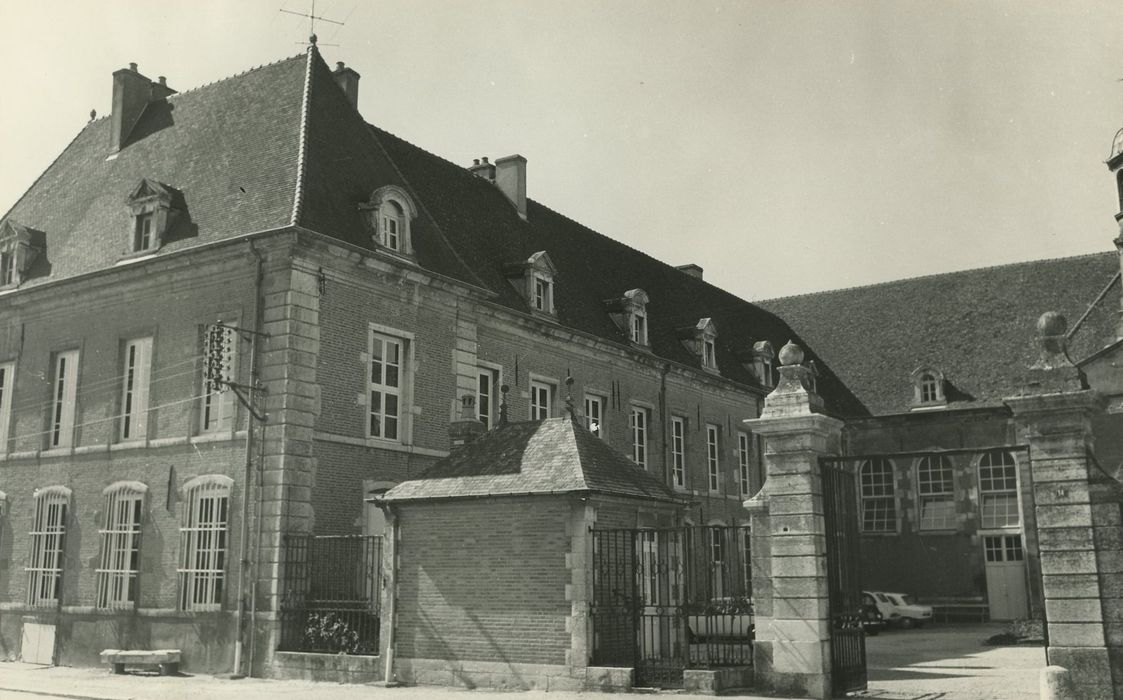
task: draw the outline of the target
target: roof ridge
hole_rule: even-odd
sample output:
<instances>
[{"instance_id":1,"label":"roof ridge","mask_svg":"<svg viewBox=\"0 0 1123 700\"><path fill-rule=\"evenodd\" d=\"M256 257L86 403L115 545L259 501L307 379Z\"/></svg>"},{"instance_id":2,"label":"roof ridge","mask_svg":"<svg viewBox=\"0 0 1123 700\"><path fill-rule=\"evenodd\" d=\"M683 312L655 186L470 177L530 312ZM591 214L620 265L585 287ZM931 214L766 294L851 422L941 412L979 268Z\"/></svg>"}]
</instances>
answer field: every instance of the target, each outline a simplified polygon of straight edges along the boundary
<instances>
[{"instance_id":1,"label":"roof ridge","mask_svg":"<svg viewBox=\"0 0 1123 700\"><path fill-rule=\"evenodd\" d=\"M1097 252L1058 257L1037 259L971 268L917 276L907 277L860 285L768 298L750 302L759 305L774 302L813 297L874 288L907 282L913 282L964 274L1045 263L1071 261L1083 258L1091 258L1110 255L1111 251Z\"/></svg>"},{"instance_id":2,"label":"roof ridge","mask_svg":"<svg viewBox=\"0 0 1123 700\"><path fill-rule=\"evenodd\" d=\"M307 49L304 82L302 98L296 170L296 181L293 200L293 207L290 222L293 226L298 225L304 201L304 188L307 166L308 128L310 105L310 95L314 56L318 55L314 43Z\"/></svg>"},{"instance_id":3,"label":"roof ridge","mask_svg":"<svg viewBox=\"0 0 1123 700\"><path fill-rule=\"evenodd\" d=\"M279 65L305 56L305 51L297 54L253 67L240 72L181 91L168 95L165 99L170 100L194 93L200 90L214 86L261 70ZM107 115L98 118L99 121L111 115Z\"/></svg>"}]
</instances>

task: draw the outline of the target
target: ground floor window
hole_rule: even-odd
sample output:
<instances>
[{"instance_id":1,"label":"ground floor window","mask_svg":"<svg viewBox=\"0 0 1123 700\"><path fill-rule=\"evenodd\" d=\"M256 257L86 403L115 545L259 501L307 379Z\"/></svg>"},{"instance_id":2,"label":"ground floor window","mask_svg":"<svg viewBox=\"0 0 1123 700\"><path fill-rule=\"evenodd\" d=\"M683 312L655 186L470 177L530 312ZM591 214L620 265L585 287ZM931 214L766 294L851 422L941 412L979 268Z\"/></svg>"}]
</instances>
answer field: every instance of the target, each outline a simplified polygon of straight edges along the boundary
<instances>
[{"instance_id":1,"label":"ground floor window","mask_svg":"<svg viewBox=\"0 0 1123 700\"><path fill-rule=\"evenodd\" d=\"M224 587L229 517L229 501L232 479L219 475L208 475L194 478L184 486L184 511L180 530L181 566L178 571L180 582L180 609L188 611L218 610L221 606Z\"/></svg>"},{"instance_id":2,"label":"ground floor window","mask_svg":"<svg viewBox=\"0 0 1123 700\"><path fill-rule=\"evenodd\" d=\"M26 570L28 574L28 586L27 603L31 606L56 605L59 601L64 554L64 547L68 509L71 493L67 487L53 486L37 490L34 495L35 507L32 529L30 533L30 561Z\"/></svg>"}]
</instances>

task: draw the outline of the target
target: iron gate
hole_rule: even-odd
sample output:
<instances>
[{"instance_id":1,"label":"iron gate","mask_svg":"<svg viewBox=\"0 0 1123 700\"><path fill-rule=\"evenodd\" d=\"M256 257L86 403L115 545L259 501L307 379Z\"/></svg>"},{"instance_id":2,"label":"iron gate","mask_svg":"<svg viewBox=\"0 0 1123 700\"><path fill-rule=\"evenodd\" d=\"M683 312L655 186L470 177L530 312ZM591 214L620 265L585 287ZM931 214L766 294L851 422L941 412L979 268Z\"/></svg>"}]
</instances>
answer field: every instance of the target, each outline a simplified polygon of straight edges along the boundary
<instances>
[{"instance_id":1,"label":"iron gate","mask_svg":"<svg viewBox=\"0 0 1123 700\"><path fill-rule=\"evenodd\" d=\"M281 602L281 631L280 650L352 654L377 654L379 643L379 610L381 587L381 536L315 536L303 534L288 534L283 539L285 570L283 595Z\"/></svg>"},{"instance_id":2,"label":"iron gate","mask_svg":"<svg viewBox=\"0 0 1123 700\"><path fill-rule=\"evenodd\" d=\"M837 460L822 460L821 467L826 539L826 555L828 572L829 606L831 626L831 668L832 688L835 695L867 688L866 657L860 595L860 544L858 528L857 498L854 474L841 468Z\"/></svg>"},{"instance_id":3,"label":"iron gate","mask_svg":"<svg viewBox=\"0 0 1123 700\"><path fill-rule=\"evenodd\" d=\"M753 625L748 527L719 526L660 529L615 529L593 530L593 592L590 611L593 629L593 661L594 665L634 667L636 687L682 688L684 669L752 664Z\"/></svg>"}]
</instances>

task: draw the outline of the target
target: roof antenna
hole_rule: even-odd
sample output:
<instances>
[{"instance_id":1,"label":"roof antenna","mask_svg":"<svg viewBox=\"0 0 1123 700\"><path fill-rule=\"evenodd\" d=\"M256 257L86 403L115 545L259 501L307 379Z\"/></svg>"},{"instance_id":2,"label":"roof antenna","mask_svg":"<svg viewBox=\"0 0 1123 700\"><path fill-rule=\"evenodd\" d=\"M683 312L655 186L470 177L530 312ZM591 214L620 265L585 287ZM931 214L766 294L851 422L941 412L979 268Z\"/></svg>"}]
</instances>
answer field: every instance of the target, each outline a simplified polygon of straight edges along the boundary
<instances>
[{"instance_id":1,"label":"roof antenna","mask_svg":"<svg viewBox=\"0 0 1123 700\"><path fill-rule=\"evenodd\" d=\"M342 26L346 23L330 19L315 14L315 0L311 0L311 10L307 13L302 13L280 8L280 12L307 18L310 20L309 39L306 45L313 46L319 45L328 46L338 46L338 44L318 44L318 40L315 31L315 23L317 20Z\"/></svg>"}]
</instances>

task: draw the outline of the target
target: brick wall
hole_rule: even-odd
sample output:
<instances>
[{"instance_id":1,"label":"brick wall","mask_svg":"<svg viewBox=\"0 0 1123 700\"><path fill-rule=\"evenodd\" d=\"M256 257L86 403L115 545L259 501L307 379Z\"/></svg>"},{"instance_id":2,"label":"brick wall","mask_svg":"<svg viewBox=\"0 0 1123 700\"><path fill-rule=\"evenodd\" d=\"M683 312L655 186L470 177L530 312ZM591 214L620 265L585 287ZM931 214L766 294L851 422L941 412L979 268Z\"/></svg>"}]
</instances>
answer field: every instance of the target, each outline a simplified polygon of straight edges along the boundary
<instances>
[{"instance_id":1,"label":"brick wall","mask_svg":"<svg viewBox=\"0 0 1123 700\"><path fill-rule=\"evenodd\" d=\"M542 664L564 664L571 641L565 623L571 609L564 588L570 577L565 560L570 545L567 527L571 507L564 498L544 496L401 505L398 586L398 610L396 654L399 658L443 659L450 662L474 660Z\"/></svg>"}]
</instances>

